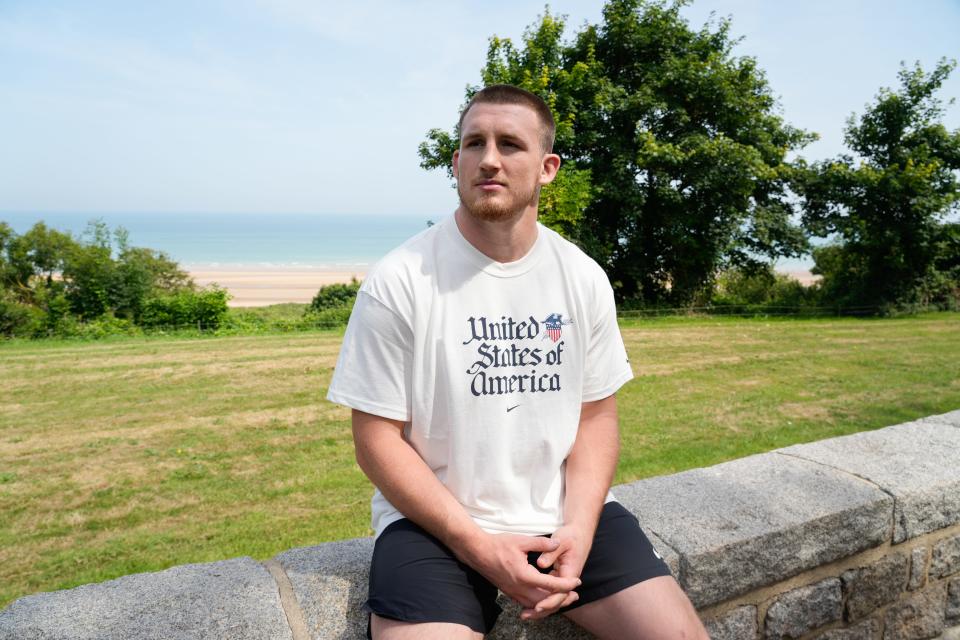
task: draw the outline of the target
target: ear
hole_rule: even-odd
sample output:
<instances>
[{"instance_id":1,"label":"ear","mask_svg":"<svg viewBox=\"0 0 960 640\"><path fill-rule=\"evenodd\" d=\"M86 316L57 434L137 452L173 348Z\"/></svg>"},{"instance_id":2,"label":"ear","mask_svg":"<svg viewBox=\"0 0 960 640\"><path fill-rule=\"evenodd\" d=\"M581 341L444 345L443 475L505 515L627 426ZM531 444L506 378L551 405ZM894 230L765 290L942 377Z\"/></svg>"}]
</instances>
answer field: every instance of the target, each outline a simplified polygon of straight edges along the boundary
<instances>
[{"instance_id":1,"label":"ear","mask_svg":"<svg viewBox=\"0 0 960 640\"><path fill-rule=\"evenodd\" d=\"M459 169L458 165L459 153L460 153L459 149L456 149L453 154L452 159L452 169L454 178L457 179L459 178Z\"/></svg>"},{"instance_id":2,"label":"ear","mask_svg":"<svg viewBox=\"0 0 960 640\"><path fill-rule=\"evenodd\" d=\"M544 155L542 162L539 183L540 185L544 185L553 181L559 169L561 162L560 155L549 153Z\"/></svg>"}]
</instances>

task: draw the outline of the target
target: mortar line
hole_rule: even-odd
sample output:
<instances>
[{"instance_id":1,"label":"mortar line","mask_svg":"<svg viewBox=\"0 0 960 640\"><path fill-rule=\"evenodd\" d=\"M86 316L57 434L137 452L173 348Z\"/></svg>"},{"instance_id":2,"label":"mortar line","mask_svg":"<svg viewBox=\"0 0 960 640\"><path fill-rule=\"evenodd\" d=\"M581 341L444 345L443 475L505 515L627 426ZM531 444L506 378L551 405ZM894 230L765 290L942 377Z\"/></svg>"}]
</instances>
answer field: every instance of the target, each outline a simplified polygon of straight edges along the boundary
<instances>
[{"instance_id":1,"label":"mortar line","mask_svg":"<svg viewBox=\"0 0 960 640\"><path fill-rule=\"evenodd\" d=\"M262 563L270 573L277 585L280 597L281 605L292 633L293 640L311 640L302 610L297 600L291 583L281 564L276 559L272 558Z\"/></svg>"}]
</instances>

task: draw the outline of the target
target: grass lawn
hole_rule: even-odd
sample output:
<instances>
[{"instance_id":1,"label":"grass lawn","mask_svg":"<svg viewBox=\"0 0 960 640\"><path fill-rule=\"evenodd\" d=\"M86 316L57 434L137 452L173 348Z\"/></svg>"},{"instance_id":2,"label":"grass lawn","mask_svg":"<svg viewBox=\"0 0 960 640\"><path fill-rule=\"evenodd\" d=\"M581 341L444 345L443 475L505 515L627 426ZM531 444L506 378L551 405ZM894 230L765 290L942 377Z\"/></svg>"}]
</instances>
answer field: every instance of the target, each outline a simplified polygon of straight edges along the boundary
<instances>
[{"instance_id":1,"label":"grass lawn","mask_svg":"<svg viewBox=\"0 0 960 640\"><path fill-rule=\"evenodd\" d=\"M323 401L340 342L340 331L317 331L294 334L209 338L128 338L89 343L63 341L15 342L0 345L0 608L23 594L70 587L131 573L245 555L263 560L287 548L369 534L369 500L372 489L353 460L348 410ZM786 445L885 426L960 407L960 313L939 313L899 319L809 319L805 320L661 319L623 321L622 329L637 377L618 393L623 444L617 483L702 466Z\"/></svg>"}]
</instances>

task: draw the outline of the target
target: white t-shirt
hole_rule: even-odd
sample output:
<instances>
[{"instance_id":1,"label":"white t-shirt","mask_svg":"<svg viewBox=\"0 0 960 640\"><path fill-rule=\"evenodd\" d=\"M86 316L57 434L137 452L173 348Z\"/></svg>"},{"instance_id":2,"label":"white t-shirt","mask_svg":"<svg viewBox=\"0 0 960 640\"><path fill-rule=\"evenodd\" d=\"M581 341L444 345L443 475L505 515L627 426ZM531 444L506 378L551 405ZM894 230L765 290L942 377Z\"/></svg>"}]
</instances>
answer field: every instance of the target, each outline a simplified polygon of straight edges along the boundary
<instances>
[{"instance_id":1,"label":"white t-shirt","mask_svg":"<svg viewBox=\"0 0 960 640\"><path fill-rule=\"evenodd\" d=\"M365 412L405 422L404 437L483 530L531 535L548 534L563 524L564 464L576 438L582 402L604 399L633 377L617 322L612 288L601 267L574 245L538 222L536 243L524 257L511 263L497 263L469 244L451 215L404 243L381 260L363 282L347 328L327 399ZM378 537L387 525L403 517L377 490L372 501L373 528Z\"/></svg>"}]
</instances>

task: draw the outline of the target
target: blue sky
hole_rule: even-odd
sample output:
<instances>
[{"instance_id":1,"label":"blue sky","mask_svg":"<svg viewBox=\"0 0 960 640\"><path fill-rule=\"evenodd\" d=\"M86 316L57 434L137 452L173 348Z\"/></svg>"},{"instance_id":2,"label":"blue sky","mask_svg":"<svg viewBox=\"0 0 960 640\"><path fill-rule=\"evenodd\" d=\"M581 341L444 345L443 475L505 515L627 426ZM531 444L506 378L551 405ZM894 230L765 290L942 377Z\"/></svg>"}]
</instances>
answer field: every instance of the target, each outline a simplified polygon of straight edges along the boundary
<instances>
[{"instance_id":1,"label":"blue sky","mask_svg":"<svg viewBox=\"0 0 960 640\"><path fill-rule=\"evenodd\" d=\"M455 207L455 195L443 173L420 170L416 150L428 128L453 124L467 83L477 83L490 35L515 38L543 11L543 2L525 0L476 2L363 0L332 3L319 0L228 0L141 2L0 1L0 211L157 212L287 212L443 215ZM960 4L957 0L887 1L832 0L828 1L699 0L683 10L692 25L699 28L712 12L732 18L734 35L745 36L736 53L757 57L789 123L819 133L823 138L802 153L812 160L842 152L842 126L849 113L860 112L882 86L895 86L899 62L919 60L929 70L941 56L960 58ZM598 22L603 2L550 2L551 12L568 15L568 34L585 21ZM960 71L955 71L941 95L960 97ZM946 123L952 128L960 127L960 105L948 108Z\"/></svg>"}]
</instances>

